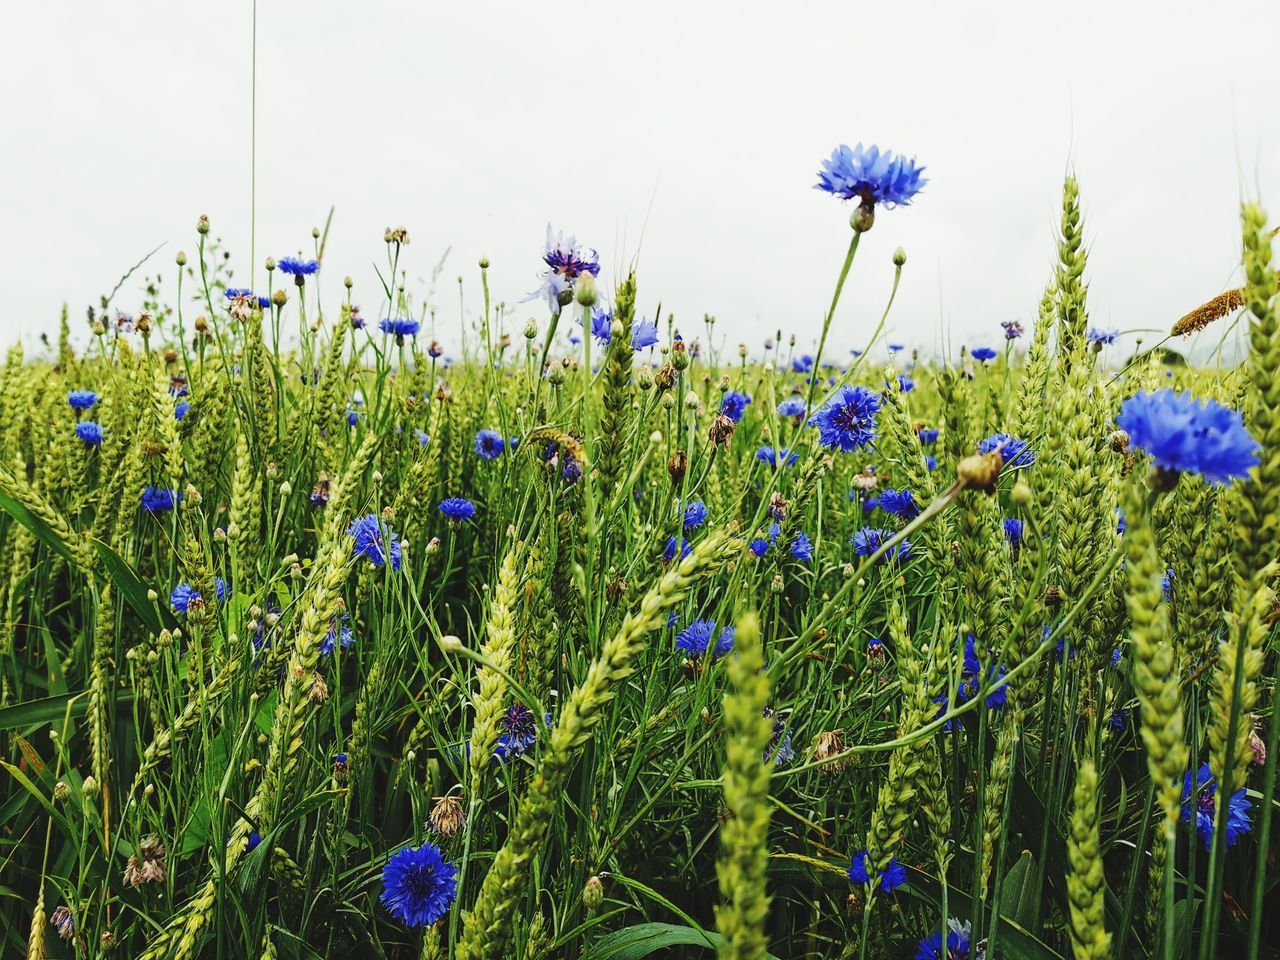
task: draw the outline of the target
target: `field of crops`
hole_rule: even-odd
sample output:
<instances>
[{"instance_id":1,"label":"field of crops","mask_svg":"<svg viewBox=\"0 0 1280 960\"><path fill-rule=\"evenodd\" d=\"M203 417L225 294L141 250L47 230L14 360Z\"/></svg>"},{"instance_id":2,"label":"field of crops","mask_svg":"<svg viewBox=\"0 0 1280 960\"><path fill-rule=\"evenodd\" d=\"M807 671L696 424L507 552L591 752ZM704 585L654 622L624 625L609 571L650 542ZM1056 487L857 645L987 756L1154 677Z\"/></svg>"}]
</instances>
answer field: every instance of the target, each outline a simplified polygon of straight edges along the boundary
<instances>
[{"instance_id":1,"label":"field of crops","mask_svg":"<svg viewBox=\"0 0 1280 960\"><path fill-rule=\"evenodd\" d=\"M847 276L868 271L910 282L908 257L877 242L876 219L908 216L925 179L912 160L860 148L836 150L819 175L851 237L832 299L802 305L827 321L739 347L730 321L645 313L662 296L633 272L606 282L596 250L549 229L533 295L519 304L491 298L487 260L465 278L469 318L422 301L405 270L417 250L403 226L385 233L377 289L356 289L324 255L325 231L240 285L207 218L155 278L130 280L38 357L11 348L0 376L0 950L3 957L256 958L924 958L1275 957L1275 642L1280 536L1280 325L1272 228L1256 205L1242 207L1242 285L1169 322L1171 339L1125 347L1092 320L1078 184L1066 181L1049 283L1028 321L992 322L987 340L938 358L889 340L879 316L855 330L830 329ZM1187 365L1180 334L1215 341L1235 323L1250 331L1239 362Z\"/></svg>"}]
</instances>

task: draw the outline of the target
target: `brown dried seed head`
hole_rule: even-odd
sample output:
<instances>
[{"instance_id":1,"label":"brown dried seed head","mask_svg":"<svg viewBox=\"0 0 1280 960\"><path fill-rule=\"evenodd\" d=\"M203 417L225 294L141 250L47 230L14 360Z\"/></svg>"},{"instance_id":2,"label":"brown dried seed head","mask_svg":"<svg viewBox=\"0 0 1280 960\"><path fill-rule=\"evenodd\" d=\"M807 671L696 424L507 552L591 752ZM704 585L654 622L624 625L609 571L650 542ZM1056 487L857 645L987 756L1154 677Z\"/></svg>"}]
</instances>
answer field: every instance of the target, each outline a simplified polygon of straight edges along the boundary
<instances>
[{"instance_id":1,"label":"brown dried seed head","mask_svg":"<svg viewBox=\"0 0 1280 960\"><path fill-rule=\"evenodd\" d=\"M1213 322L1226 316L1243 306L1243 288L1237 288L1226 292L1197 307L1178 320L1173 326L1171 331L1173 335L1189 335L1203 329Z\"/></svg>"},{"instance_id":2,"label":"brown dried seed head","mask_svg":"<svg viewBox=\"0 0 1280 960\"><path fill-rule=\"evenodd\" d=\"M429 813L429 821L431 828L444 837L451 837L458 833L465 827L466 817L461 802L454 796L439 797Z\"/></svg>"},{"instance_id":3,"label":"brown dried seed head","mask_svg":"<svg viewBox=\"0 0 1280 960\"><path fill-rule=\"evenodd\" d=\"M727 447L732 439L736 425L732 419L722 413L717 415L708 432L708 437L713 446L722 444Z\"/></svg>"}]
</instances>

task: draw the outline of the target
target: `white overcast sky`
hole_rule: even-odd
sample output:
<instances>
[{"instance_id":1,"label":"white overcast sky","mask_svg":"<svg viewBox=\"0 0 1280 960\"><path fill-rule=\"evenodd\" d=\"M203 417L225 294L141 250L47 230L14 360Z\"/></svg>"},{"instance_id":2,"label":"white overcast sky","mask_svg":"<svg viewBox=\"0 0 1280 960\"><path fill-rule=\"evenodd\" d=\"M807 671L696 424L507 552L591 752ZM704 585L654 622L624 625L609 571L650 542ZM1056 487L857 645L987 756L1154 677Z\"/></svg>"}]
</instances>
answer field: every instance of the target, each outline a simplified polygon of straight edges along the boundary
<instances>
[{"instance_id":1,"label":"white overcast sky","mask_svg":"<svg viewBox=\"0 0 1280 960\"><path fill-rule=\"evenodd\" d=\"M886 300L894 247L905 246L909 260L890 322L894 337L923 347L996 344L1002 319L1031 320L1052 261L1062 176L1073 168L1081 181L1090 249L1091 316L1100 327L1161 328L1238 277L1239 199L1260 198L1280 218L1280 114L1275 71L1280 2L883 3L665 2L587 4L260 0L258 7L257 259L310 249L310 230L336 207L322 282L333 312L341 275L352 274L365 315L378 313L384 226L408 225L410 283L450 250L435 300L447 349L458 349L456 276L466 277L468 308L478 303L477 259L489 257L495 298L514 302L534 286L547 222L599 250L608 281L635 260L644 314L661 302L690 333L700 332L703 313L717 315L716 340L758 344L778 327L813 344L849 237L848 206L811 188L820 161L839 143L874 142L925 162L930 185L911 207L883 212L864 242L831 337L841 352L865 339ZM245 0L215 3L68 0L12 6L6 13L7 50L0 63L4 150L0 153L2 340L56 332L59 305L68 301L82 343L84 309L152 247L165 244L146 269L173 272L174 253L195 250L194 221L204 212L233 251L238 281L249 281L251 9ZM139 285L128 284L116 303L136 310ZM545 313L533 302L518 306L515 321Z\"/></svg>"}]
</instances>

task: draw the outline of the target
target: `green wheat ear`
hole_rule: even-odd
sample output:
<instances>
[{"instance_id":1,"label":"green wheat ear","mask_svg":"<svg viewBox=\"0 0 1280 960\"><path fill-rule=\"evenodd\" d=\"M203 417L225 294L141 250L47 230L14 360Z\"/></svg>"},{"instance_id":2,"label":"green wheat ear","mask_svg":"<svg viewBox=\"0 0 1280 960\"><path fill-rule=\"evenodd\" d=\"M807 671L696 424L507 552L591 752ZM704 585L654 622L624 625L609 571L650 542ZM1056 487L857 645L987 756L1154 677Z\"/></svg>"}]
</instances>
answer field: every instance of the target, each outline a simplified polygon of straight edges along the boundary
<instances>
[{"instance_id":1,"label":"green wheat ear","mask_svg":"<svg viewBox=\"0 0 1280 960\"><path fill-rule=\"evenodd\" d=\"M1084 760L1078 769L1073 797L1073 810L1068 846L1067 894L1070 907L1072 945L1076 960L1109 960L1111 939L1105 928L1105 880L1100 845L1098 818L1099 794L1097 775L1092 761Z\"/></svg>"},{"instance_id":2,"label":"green wheat ear","mask_svg":"<svg viewBox=\"0 0 1280 960\"><path fill-rule=\"evenodd\" d=\"M577 755L617 693L616 686L633 672L632 660L643 647L647 635L665 624L667 611L679 603L697 581L719 570L730 558L742 553L742 541L713 531L644 596L638 609L626 617L616 634L605 642L583 679L565 701L557 721L549 733L534 778L521 801L507 837L486 874L472 910L466 914L456 953L458 960L494 960L505 956L513 931L516 909L526 890L534 862L540 852L550 820L561 799L561 793Z\"/></svg>"},{"instance_id":3,"label":"green wheat ear","mask_svg":"<svg viewBox=\"0 0 1280 960\"><path fill-rule=\"evenodd\" d=\"M772 723L765 713L769 695L769 680L765 671L758 616L753 612L739 617L727 670L732 690L724 697L725 758L723 772L723 790L727 818L720 829L722 853L717 868L722 904L715 909L717 928L724 938L716 950L721 960L763 960L767 955L764 927L769 901L765 888L770 810L768 799L770 771L764 755L772 733Z\"/></svg>"}]
</instances>

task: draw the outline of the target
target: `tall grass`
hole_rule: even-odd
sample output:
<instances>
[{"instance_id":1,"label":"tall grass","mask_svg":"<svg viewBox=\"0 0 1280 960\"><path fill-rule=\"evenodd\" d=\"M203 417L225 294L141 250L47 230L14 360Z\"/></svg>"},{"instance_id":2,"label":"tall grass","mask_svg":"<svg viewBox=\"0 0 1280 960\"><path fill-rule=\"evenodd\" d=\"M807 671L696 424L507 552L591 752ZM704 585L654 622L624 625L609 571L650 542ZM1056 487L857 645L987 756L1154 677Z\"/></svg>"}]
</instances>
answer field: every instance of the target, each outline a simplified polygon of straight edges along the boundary
<instances>
[{"instance_id":1,"label":"tall grass","mask_svg":"<svg viewBox=\"0 0 1280 960\"><path fill-rule=\"evenodd\" d=\"M1244 208L1245 286L1193 313L1197 329L1243 307L1252 349L1237 368L1172 365L1163 349L1127 354L1091 329L1079 186L1067 181L1057 262L1028 339L929 361L885 346L883 318L848 362L832 360L831 320L852 267L911 278L904 253L880 250L872 217L857 218L815 359L777 338L761 349L724 350L714 327L655 315L657 344L632 348L645 326L637 275L581 282L545 310L494 302L484 261L478 315L423 301L401 282L412 248L402 227L387 232L379 311L366 325L352 282L334 282L316 230L317 272L294 279L269 260L265 289L241 296L203 217L193 254L153 281L132 317L103 302L84 337L63 315L59 344L47 357L10 349L0 379L0 725L7 732L0 788L0 950L5 956L278 957L904 957L939 950L992 957L1266 956L1278 933L1265 901L1276 880L1271 824L1280 723L1273 710L1280 339L1269 227L1258 207ZM1167 385L1240 408L1263 451L1250 478L1222 486L1156 471L1114 422L1123 398ZM439 919L412 926L380 900L406 852L439 851ZM865 387L878 406L870 445L824 448L806 418L847 386ZM68 392L94 391L97 402L77 410Z\"/></svg>"}]
</instances>

